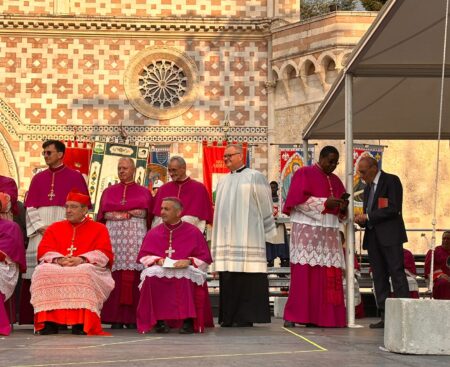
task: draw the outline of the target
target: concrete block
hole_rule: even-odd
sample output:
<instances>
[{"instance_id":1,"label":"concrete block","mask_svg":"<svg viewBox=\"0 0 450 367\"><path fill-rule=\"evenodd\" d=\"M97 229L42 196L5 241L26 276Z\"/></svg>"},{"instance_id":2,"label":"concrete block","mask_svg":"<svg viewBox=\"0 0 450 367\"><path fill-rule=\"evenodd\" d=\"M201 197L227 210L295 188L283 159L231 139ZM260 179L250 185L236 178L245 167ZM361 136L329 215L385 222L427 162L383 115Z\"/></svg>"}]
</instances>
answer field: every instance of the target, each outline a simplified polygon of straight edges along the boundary
<instances>
[{"instance_id":1,"label":"concrete block","mask_svg":"<svg viewBox=\"0 0 450 367\"><path fill-rule=\"evenodd\" d=\"M283 318L284 313L284 309L287 301L287 297L274 297L274 317L277 318Z\"/></svg>"},{"instance_id":2,"label":"concrete block","mask_svg":"<svg viewBox=\"0 0 450 367\"><path fill-rule=\"evenodd\" d=\"M385 347L392 352L406 354L419 354L450 355L450 301L444 300L418 299L399 299L391 298L386 300L385 318L384 341Z\"/></svg>"}]
</instances>

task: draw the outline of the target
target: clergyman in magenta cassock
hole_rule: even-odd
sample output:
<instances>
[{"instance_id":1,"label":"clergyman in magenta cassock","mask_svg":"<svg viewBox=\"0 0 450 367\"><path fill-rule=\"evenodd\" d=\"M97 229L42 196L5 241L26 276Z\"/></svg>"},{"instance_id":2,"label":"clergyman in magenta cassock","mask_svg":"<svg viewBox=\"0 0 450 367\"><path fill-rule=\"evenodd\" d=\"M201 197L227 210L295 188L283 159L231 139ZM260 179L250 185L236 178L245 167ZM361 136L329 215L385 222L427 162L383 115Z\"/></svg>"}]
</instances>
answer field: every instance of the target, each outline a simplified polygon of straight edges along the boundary
<instances>
[{"instance_id":1,"label":"clergyman in magenta cassock","mask_svg":"<svg viewBox=\"0 0 450 367\"><path fill-rule=\"evenodd\" d=\"M203 235L196 226L186 222L180 221L174 225L162 223L148 232L144 240L137 260L146 267L141 274L141 294L137 312L137 323L138 331L142 333L149 331L160 321L193 319L193 324L195 332L203 332L205 327L212 326L212 316L206 283L206 269L212 262L211 254ZM173 260L191 260L188 267L179 269L160 266L158 261L169 257Z\"/></svg>"}]
</instances>

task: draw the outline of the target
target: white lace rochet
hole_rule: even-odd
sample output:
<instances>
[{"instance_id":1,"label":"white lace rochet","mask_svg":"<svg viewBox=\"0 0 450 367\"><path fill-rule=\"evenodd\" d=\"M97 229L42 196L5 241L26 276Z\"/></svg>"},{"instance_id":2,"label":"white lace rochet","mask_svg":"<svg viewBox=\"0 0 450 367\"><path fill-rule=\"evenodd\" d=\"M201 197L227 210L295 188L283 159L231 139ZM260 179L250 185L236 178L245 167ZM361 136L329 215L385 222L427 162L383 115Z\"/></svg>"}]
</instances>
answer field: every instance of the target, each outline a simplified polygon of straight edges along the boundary
<instances>
[{"instance_id":1,"label":"white lace rochet","mask_svg":"<svg viewBox=\"0 0 450 367\"><path fill-rule=\"evenodd\" d=\"M185 278L190 280L200 286L205 283L207 274L199 269L192 266L188 266L187 268L180 268L176 269L172 268L164 268L158 265L154 265L144 269L141 273L141 282L138 288L141 288L146 277L170 278L175 278L180 279Z\"/></svg>"}]
</instances>

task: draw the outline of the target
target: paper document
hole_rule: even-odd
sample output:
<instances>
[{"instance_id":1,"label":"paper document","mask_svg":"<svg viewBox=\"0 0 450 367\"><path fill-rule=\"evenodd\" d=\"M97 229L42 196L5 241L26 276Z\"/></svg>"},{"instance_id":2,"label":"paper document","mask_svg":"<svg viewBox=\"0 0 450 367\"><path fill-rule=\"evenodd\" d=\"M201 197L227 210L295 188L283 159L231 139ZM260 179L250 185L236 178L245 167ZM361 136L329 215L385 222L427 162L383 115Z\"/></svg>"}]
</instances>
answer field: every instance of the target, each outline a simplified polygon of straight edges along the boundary
<instances>
[{"instance_id":1,"label":"paper document","mask_svg":"<svg viewBox=\"0 0 450 367\"><path fill-rule=\"evenodd\" d=\"M168 257L166 257L162 266L162 267L167 268L174 268L174 264L179 260L174 260Z\"/></svg>"}]
</instances>

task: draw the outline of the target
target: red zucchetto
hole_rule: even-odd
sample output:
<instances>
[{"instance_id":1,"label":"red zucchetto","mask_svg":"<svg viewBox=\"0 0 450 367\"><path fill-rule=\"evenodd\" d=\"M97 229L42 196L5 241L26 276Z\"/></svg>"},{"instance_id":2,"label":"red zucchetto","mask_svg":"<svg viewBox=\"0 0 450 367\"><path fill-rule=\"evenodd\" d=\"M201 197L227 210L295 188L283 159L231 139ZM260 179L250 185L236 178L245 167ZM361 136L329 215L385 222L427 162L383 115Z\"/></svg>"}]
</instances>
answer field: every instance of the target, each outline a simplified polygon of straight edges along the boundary
<instances>
[{"instance_id":1,"label":"red zucchetto","mask_svg":"<svg viewBox=\"0 0 450 367\"><path fill-rule=\"evenodd\" d=\"M90 201L90 197L76 190L73 190L69 192L67 196L66 201L72 201L77 202L81 204L86 206L90 206L91 202Z\"/></svg>"}]
</instances>

